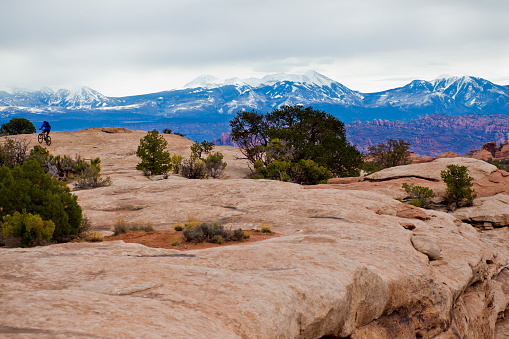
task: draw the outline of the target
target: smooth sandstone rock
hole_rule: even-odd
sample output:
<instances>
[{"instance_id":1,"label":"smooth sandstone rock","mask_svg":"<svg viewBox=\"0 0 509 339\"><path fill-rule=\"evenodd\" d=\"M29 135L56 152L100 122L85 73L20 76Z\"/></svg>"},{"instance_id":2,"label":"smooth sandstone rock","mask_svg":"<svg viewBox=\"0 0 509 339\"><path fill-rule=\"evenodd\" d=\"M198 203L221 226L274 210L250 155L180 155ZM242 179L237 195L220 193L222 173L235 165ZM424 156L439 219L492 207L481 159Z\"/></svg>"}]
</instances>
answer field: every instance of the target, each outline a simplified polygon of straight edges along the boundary
<instances>
[{"instance_id":1,"label":"smooth sandstone rock","mask_svg":"<svg viewBox=\"0 0 509 339\"><path fill-rule=\"evenodd\" d=\"M440 258L440 254L442 249L441 245L433 239L427 235L418 233L412 235L411 240L412 244L416 250L428 256L430 260L435 260Z\"/></svg>"},{"instance_id":2,"label":"smooth sandstone rock","mask_svg":"<svg viewBox=\"0 0 509 339\"><path fill-rule=\"evenodd\" d=\"M488 197L485 197L474 200L474 205L469 207L460 208L454 212L455 216L465 222L481 225L488 223L495 227L500 227L509 226L509 194L501 193L496 195Z\"/></svg>"},{"instance_id":3,"label":"smooth sandstone rock","mask_svg":"<svg viewBox=\"0 0 509 339\"><path fill-rule=\"evenodd\" d=\"M327 181L327 184L348 184L356 182L360 182L364 181L364 178L362 177L347 177L343 178L332 178Z\"/></svg>"},{"instance_id":4,"label":"smooth sandstone rock","mask_svg":"<svg viewBox=\"0 0 509 339\"><path fill-rule=\"evenodd\" d=\"M449 158L454 158L459 157L461 156L453 152L445 152L440 154L434 159Z\"/></svg>"},{"instance_id":5,"label":"smooth sandstone rock","mask_svg":"<svg viewBox=\"0 0 509 339\"><path fill-rule=\"evenodd\" d=\"M440 175L441 171L446 170L448 165L452 164L467 167L470 176L474 178L475 181L480 180L497 170L496 166L487 163L481 160L460 157L458 158L440 158L428 163L407 165L388 168L365 177L369 180L385 180L404 177L416 177L436 181L441 181L441 176Z\"/></svg>"},{"instance_id":6,"label":"smooth sandstone rock","mask_svg":"<svg viewBox=\"0 0 509 339\"><path fill-rule=\"evenodd\" d=\"M396 214L396 216L403 218L412 219L428 220L430 218L424 209L415 207L416 206L408 205L402 205Z\"/></svg>"},{"instance_id":7,"label":"smooth sandstone rock","mask_svg":"<svg viewBox=\"0 0 509 339\"><path fill-rule=\"evenodd\" d=\"M391 338L456 334L462 337L481 337L494 332L496 319L509 303L508 281L500 269L509 263L508 235L499 229L479 234L474 228L443 212L426 211L427 218L405 218L397 215L407 206L391 198L389 187L377 192L369 190L308 189L295 184L263 180L243 180L249 171L236 148L222 147L228 166L226 180L190 180L174 175L165 180L151 181L134 168L138 160L134 154L140 138L147 132L113 133L90 130L73 132L54 132L51 154L80 154L87 158L101 157L104 174L111 175L113 186L76 192L85 214L92 222L93 230L110 231L116 219L152 221L156 229L165 229L191 215L202 221L219 221L227 227L252 228L267 220L281 236L261 242L182 252L120 242L72 243L25 249L0 249L0 334L4 336L46 338L67 337L280 338L319 338L323 336L373 338L379 335ZM421 234L439 240L441 260L429 261L427 255L414 249L412 232L401 226L410 221ZM177 136L165 135L172 153L188 155L191 141ZM35 135L24 136L35 143ZM468 324L462 319L476 319Z\"/></svg>"},{"instance_id":8,"label":"smooth sandstone rock","mask_svg":"<svg viewBox=\"0 0 509 339\"><path fill-rule=\"evenodd\" d=\"M489 151L486 149L482 149L474 155L471 157L473 158L486 161L489 159L493 159L493 154Z\"/></svg>"},{"instance_id":9,"label":"smooth sandstone rock","mask_svg":"<svg viewBox=\"0 0 509 339\"><path fill-rule=\"evenodd\" d=\"M499 193L509 193L509 173L503 170L496 170L480 180L474 181L473 188L476 193L478 197L487 197L495 195Z\"/></svg>"}]
</instances>

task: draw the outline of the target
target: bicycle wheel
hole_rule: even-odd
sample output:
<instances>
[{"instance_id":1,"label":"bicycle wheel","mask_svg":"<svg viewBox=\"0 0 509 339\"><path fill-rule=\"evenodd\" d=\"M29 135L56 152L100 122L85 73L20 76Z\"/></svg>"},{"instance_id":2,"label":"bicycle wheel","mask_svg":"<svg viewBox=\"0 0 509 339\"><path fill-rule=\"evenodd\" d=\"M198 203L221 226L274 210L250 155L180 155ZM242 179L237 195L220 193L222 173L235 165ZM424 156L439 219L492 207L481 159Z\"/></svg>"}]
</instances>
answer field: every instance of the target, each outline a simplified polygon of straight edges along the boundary
<instances>
[{"instance_id":1,"label":"bicycle wheel","mask_svg":"<svg viewBox=\"0 0 509 339\"><path fill-rule=\"evenodd\" d=\"M50 136L46 136L46 142L47 146L50 146L51 144L51 137Z\"/></svg>"},{"instance_id":2,"label":"bicycle wheel","mask_svg":"<svg viewBox=\"0 0 509 339\"><path fill-rule=\"evenodd\" d=\"M41 134L39 134L38 137L38 142L41 143L42 143L43 139L44 141L44 136Z\"/></svg>"}]
</instances>

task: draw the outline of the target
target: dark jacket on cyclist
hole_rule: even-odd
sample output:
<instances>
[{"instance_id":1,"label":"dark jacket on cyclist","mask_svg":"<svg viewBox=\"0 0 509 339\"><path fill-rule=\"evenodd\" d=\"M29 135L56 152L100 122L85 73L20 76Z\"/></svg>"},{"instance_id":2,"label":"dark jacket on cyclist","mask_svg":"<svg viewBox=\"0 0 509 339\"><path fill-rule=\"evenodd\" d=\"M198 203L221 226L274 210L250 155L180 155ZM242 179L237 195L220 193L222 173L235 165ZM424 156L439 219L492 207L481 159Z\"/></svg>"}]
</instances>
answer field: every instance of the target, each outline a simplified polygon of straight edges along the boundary
<instances>
[{"instance_id":1,"label":"dark jacket on cyclist","mask_svg":"<svg viewBox=\"0 0 509 339\"><path fill-rule=\"evenodd\" d=\"M44 121L41 127L40 129L39 127L39 130L43 130L43 133L49 134L51 129L51 128L50 124L46 121Z\"/></svg>"}]
</instances>

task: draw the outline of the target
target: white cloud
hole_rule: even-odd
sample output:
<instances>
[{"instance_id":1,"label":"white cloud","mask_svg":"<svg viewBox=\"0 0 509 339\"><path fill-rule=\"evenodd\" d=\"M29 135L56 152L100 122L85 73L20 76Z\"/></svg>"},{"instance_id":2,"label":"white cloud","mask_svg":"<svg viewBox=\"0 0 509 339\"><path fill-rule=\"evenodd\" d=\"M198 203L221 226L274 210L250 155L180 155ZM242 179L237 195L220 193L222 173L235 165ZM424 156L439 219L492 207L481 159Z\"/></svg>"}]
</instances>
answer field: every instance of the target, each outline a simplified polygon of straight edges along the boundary
<instances>
[{"instance_id":1,"label":"white cloud","mask_svg":"<svg viewBox=\"0 0 509 339\"><path fill-rule=\"evenodd\" d=\"M448 0L409 1L405 0L359 0L355 1L319 0L240 1L236 0L182 0L162 1L90 0L86 2L55 0L42 1L28 0L0 1L0 30L5 33L0 38L0 70L2 86L39 87L71 87L87 85L108 95L126 95L179 87L204 72L220 78L258 76L275 72L303 72L314 69L356 90L367 91L379 90L407 82L386 79L433 78L442 73L481 76L493 81L509 78L508 58L509 54L509 2L504 0Z\"/></svg>"}]
</instances>

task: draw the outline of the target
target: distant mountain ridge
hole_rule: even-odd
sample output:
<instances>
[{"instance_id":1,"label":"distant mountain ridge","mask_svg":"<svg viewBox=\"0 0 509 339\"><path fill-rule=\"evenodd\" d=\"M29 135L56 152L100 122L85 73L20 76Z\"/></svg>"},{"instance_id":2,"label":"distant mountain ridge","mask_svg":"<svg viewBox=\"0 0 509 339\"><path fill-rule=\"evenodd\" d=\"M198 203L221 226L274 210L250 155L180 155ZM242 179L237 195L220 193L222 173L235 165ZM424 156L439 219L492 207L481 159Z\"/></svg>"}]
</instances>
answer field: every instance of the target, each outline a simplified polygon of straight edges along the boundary
<instances>
[{"instance_id":1,"label":"distant mountain ridge","mask_svg":"<svg viewBox=\"0 0 509 339\"><path fill-rule=\"evenodd\" d=\"M136 129L159 129L170 128L198 140L211 139L229 130L228 122L239 110L255 110L265 113L283 105L303 105L326 111L347 124L377 119L392 121L409 122L427 115L461 116L466 115L509 115L509 86L495 84L485 79L468 76L441 76L431 81L415 80L402 87L374 93L363 93L353 90L315 71L310 71L301 75L280 73L258 78L239 79L233 78L222 80L209 75L201 76L190 82L182 89L124 97L108 97L88 87L82 87L71 90L63 89L55 91L48 88L39 90L13 89L9 91L0 91L0 123L8 121L13 117L25 117L37 123L43 120L51 120L55 129L69 130L93 127L115 126Z\"/></svg>"},{"instance_id":2,"label":"distant mountain ridge","mask_svg":"<svg viewBox=\"0 0 509 339\"><path fill-rule=\"evenodd\" d=\"M62 89L55 91L50 89L34 90L14 89L10 92L0 91L0 112L11 112L28 108L49 109L58 107L71 110L80 109L119 110L130 111L135 109L154 114L169 116L196 113L203 115L226 114L231 115L242 109L268 111L283 105L303 105L322 106L335 115L348 122L361 118L370 119L374 118L389 119L394 118L406 120L428 114L444 113L453 115L474 114L509 114L509 86L497 85L485 79L467 76L459 77L443 76L431 81L415 80L402 87L374 93L363 93L349 89L340 83L314 71L310 71L302 75L280 73L266 76L260 79L254 78L243 79L235 78L221 80L209 75L201 76L185 85L184 89L142 95L123 97L108 97L88 87L82 87L71 90Z\"/></svg>"},{"instance_id":3,"label":"distant mountain ridge","mask_svg":"<svg viewBox=\"0 0 509 339\"><path fill-rule=\"evenodd\" d=\"M53 107L60 107L69 109L92 108L104 107L109 104L116 104L115 99L109 98L90 88L83 86L72 90L62 89L55 91L48 88L37 90L30 90L17 88L13 88L10 92L0 91L0 106L25 108L30 107L36 108Z\"/></svg>"}]
</instances>

